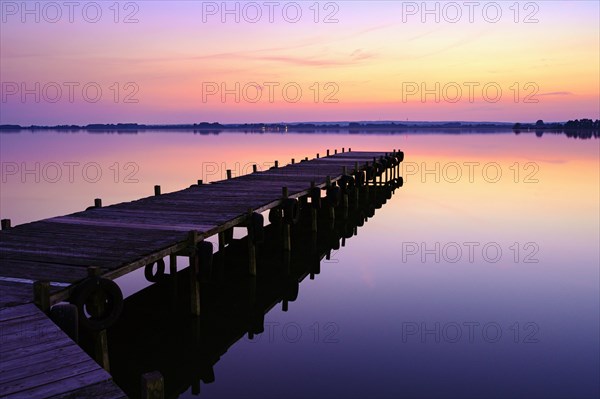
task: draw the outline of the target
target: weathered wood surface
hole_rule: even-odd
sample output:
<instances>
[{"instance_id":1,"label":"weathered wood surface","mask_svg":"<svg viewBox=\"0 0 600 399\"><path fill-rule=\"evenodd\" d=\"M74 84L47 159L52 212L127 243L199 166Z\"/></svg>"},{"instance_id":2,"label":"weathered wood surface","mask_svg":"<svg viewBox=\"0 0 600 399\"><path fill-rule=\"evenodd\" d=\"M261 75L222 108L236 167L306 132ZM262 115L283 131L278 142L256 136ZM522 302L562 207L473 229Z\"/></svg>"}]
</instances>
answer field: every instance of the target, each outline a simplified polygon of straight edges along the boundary
<instances>
[{"instance_id":1,"label":"weathered wood surface","mask_svg":"<svg viewBox=\"0 0 600 399\"><path fill-rule=\"evenodd\" d=\"M0 309L0 398L48 398L52 397L69 398L81 397L110 398L125 398L126 396L112 381L111 376L95 362L33 304L26 304Z\"/></svg>"},{"instance_id":2,"label":"weathered wood surface","mask_svg":"<svg viewBox=\"0 0 600 399\"><path fill-rule=\"evenodd\" d=\"M76 283L86 277L86 267L98 266L105 277L116 278L165 256L185 250L189 231L197 231L201 240L244 222L249 208L259 213L281 204L282 188L287 186L291 199L307 194L312 181L319 187L325 186L327 177L334 181L340 178L344 167L351 173L357 163L361 169L374 159L386 155L382 152L345 152L334 155L288 165L209 184L195 185L183 190L105 207L92 209L72 214L21 225L0 232L0 285L3 278L22 278L32 280L45 280L60 284L51 289L52 303L68 298L69 292L68 285ZM0 307L31 302L31 285L10 282L10 290L0 296Z\"/></svg>"}]
</instances>

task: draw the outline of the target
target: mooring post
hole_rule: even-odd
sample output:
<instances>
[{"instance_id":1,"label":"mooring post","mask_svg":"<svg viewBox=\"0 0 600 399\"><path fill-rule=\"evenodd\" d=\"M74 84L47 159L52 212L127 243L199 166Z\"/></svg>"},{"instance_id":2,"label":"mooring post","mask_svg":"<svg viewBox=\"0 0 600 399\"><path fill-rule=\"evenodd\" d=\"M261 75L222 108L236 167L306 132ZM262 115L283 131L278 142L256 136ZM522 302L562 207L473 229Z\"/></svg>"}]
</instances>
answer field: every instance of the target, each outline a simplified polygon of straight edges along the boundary
<instances>
[{"instance_id":1,"label":"mooring post","mask_svg":"<svg viewBox=\"0 0 600 399\"><path fill-rule=\"evenodd\" d=\"M257 165L255 164L253 164L252 169L253 169L253 173L256 173L257 171Z\"/></svg>"},{"instance_id":2,"label":"mooring post","mask_svg":"<svg viewBox=\"0 0 600 399\"><path fill-rule=\"evenodd\" d=\"M329 219L331 223L330 228L333 229L335 225L335 208L332 203L331 205L328 201L328 213ZM328 188L328 189L332 186L331 177L330 175L326 176L326 188Z\"/></svg>"},{"instance_id":3,"label":"mooring post","mask_svg":"<svg viewBox=\"0 0 600 399\"><path fill-rule=\"evenodd\" d=\"M3 230L7 230L11 228L11 219L2 219L1 222L1 229Z\"/></svg>"},{"instance_id":4,"label":"mooring post","mask_svg":"<svg viewBox=\"0 0 600 399\"><path fill-rule=\"evenodd\" d=\"M197 181L197 185L199 186L203 185L203 181L204 180L200 179L198 180Z\"/></svg>"},{"instance_id":5,"label":"mooring post","mask_svg":"<svg viewBox=\"0 0 600 399\"><path fill-rule=\"evenodd\" d=\"M316 155L317 160L318 159L320 158L320 154L318 152Z\"/></svg>"},{"instance_id":6,"label":"mooring post","mask_svg":"<svg viewBox=\"0 0 600 399\"><path fill-rule=\"evenodd\" d=\"M291 251L291 230L290 223L289 223L285 220L285 216L284 214L283 231L283 247L284 251ZM282 187L282 197L284 200L288 198L289 194L288 187Z\"/></svg>"},{"instance_id":7,"label":"mooring post","mask_svg":"<svg viewBox=\"0 0 600 399\"><path fill-rule=\"evenodd\" d=\"M155 185L154 188L154 195L156 196L160 196L161 194L161 186L159 185Z\"/></svg>"},{"instance_id":8,"label":"mooring post","mask_svg":"<svg viewBox=\"0 0 600 399\"><path fill-rule=\"evenodd\" d=\"M327 156L330 156L330 151L331 150L327 149Z\"/></svg>"},{"instance_id":9,"label":"mooring post","mask_svg":"<svg viewBox=\"0 0 600 399\"><path fill-rule=\"evenodd\" d=\"M275 168L278 168L279 167L279 163L278 160L275 160L274 163Z\"/></svg>"},{"instance_id":10,"label":"mooring post","mask_svg":"<svg viewBox=\"0 0 600 399\"><path fill-rule=\"evenodd\" d=\"M292 157L291 162L292 165L295 164L295 158L293 158Z\"/></svg>"},{"instance_id":11,"label":"mooring post","mask_svg":"<svg viewBox=\"0 0 600 399\"><path fill-rule=\"evenodd\" d=\"M286 276L290 276L291 274L291 255L289 252L285 252L283 256L283 260L284 270ZM287 312L288 310L288 300L286 295L284 292L284 297L282 303L282 311ZM286 280L287 282L287 277Z\"/></svg>"},{"instance_id":12,"label":"mooring post","mask_svg":"<svg viewBox=\"0 0 600 399\"><path fill-rule=\"evenodd\" d=\"M337 154L337 149L334 149L334 154Z\"/></svg>"},{"instance_id":13,"label":"mooring post","mask_svg":"<svg viewBox=\"0 0 600 399\"><path fill-rule=\"evenodd\" d=\"M173 254L169 254L169 270L171 286L172 300L173 305L177 304L178 294L178 290L177 267L177 256Z\"/></svg>"},{"instance_id":14,"label":"mooring post","mask_svg":"<svg viewBox=\"0 0 600 399\"><path fill-rule=\"evenodd\" d=\"M92 331L92 336L94 348L94 358L99 365L107 371L110 372L110 366L108 350L107 333L106 329L98 331ZM103 314L105 310L104 307L105 303L97 291L96 294L91 296L91 300L88 306L88 311L90 315ZM87 270L89 278L99 278L101 274L100 267L90 266Z\"/></svg>"},{"instance_id":15,"label":"mooring post","mask_svg":"<svg viewBox=\"0 0 600 399\"><path fill-rule=\"evenodd\" d=\"M141 376L141 399L164 399L164 380L162 375L158 370L153 372L146 373Z\"/></svg>"},{"instance_id":16,"label":"mooring post","mask_svg":"<svg viewBox=\"0 0 600 399\"><path fill-rule=\"evenodd\" d=\"M33 283L34 297L34 303L42 312L47 313L50 309L50 285L48 281L37 281Z\"/></svg>"},{"instance_id":17,"label":"mooring post","mask_svg":"<svg viewBox=\"0 0 600 399\"><path fill-rule=\"evenodd\" d=\"M97 208L101 208L102 206L102 200L103 199L98 198L94 199L94 207Z\"/></svg>"},{"instance_id":18,"label":"mooring post","mask_svg":"<svg viewBox=\"0 0 600 399\"><path fill-rule=\"evenodd\" d=\"M342 200L343 212L343 218L346 219L348 218L349 210L349 197L347 193L344 193L343 196Z\"/></svg>"},{"instance_id":19,"label":"mooring post","mask_svg":"<svg viewBox=\"0 0 600 399\"><path fill-rule=\"evenodd\" d=\"M311 202L310 212L311 222L311 232L316 234L318 230L318 217L317 210L314 203L313 205ZM315 181L311 181L311 189L315 189L316 185Z\"/></svg>"},{"instance_id":20,"label":"mooring post","mask_svg":"<svg viewBox=\"0 0 600 399\"><path fill-rule=\"evenodd\" d=\"M228 180L232 178L232 173L231 169L227 169L226 172L227 178Z\"/></svg>"},{"instance_id":21,"label":"mooring post","mask_svg":"<svg viewBox=\"0 0 600 399\"><path fill-rule=\"evenodd\" d=\"M190 273L189 277L190 281L190 295L191 313L196 316L200 316L200 294L199 271L199 258L197 252L198 233L195 231L190 231L188 235L189 260L190 268Z\"/></svg>"},{"instance_id":22,"label":"mooring post","mask_svg":"<svg viewBox=\"0 0 600 399\"><path fill-rule=\"evenodd\" d=\"M257 292L256 279L255 277L251 277L248 282L247 290L248 296L248 309L251 316L250 319L252 319L252 315L256 307ZM254 336L254 330L252 327L252 323L251 321L248 331L248 338L253 340Z\"/></svg>"},{"instance_id":23,"label":"mooring post","mask_svg":"<svg viewBox=\"0 0 600 399\"><path fill-rule=\"evenodd\" d=\"M247 213L248 219L247 234L248 248L249 274L252 276L256 276L256 249L254 241L255 237L254 226L252 222L252 216L253 212L251 208L249 208Z\"/></svg>"},{"instance_id":24,"label":"mooring post","mask_svg":"<svg viewBox=\"0 0 600 399\"><path fill-rule=\"evenodd\" d=\"M342 153L346 152L345 151L345 149L343 146L342 148Z\"/></svg>"}]
</instances>

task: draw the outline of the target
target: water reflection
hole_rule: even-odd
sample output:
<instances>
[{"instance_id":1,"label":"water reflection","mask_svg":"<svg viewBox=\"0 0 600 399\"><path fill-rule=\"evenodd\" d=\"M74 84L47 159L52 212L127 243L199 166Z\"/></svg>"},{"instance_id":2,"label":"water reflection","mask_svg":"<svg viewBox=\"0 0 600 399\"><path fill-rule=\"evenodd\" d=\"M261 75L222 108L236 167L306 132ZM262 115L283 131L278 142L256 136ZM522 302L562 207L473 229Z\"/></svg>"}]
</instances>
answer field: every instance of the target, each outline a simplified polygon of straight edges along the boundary
<instances>
[{"instance_id":1,"label":"water reflection","mask_svg":"<svg viewBox=\"0 0 600 399\"><path fill-rule=\"evenodd\" d=\"M314 279L321 271L321 262L330 259L332 251L340 250L387 201L398 188L397 184L393 186L368 187L369 193L362 192L357 203L345 214L343 209L336 209L335 222L330 219L326 209L320 209L318 233L313 233L308 206L303 207L301 220L292 230L292 252L282 251L280 225L274 222L265 228L265 243L259 247L257 278L249 277L247 273L247 247L246 238L235 240L221 251L215 253L212 270L203 272L202 301L202 314L200 318L189 317L189 298L188 269L180 270L174 279L167 275L165 279L130 296L126 301L124 311L116 325L109 330L109 343L111 372L118 384L132 397L140 396L140 376L146 372L158 370L164 375L166 397L176 397L190 389L193 394L199 394L201 382L207 384L215 381L214 365L240 339L260 339L260 335L265 333L265 315L280 304L283 311L293 311L293 303L298 297L301 282L307 277ZM332 324L325 329L336 328Z\"/></svg>"}]
</instances>

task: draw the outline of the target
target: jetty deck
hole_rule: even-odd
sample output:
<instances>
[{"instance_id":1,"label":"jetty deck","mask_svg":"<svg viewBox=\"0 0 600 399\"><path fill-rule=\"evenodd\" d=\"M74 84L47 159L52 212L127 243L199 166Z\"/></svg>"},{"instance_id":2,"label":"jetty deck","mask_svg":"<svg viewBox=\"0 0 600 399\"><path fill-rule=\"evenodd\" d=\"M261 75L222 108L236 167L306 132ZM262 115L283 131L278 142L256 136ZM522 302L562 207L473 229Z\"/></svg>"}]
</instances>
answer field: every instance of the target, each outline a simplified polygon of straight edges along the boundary
<instances>
[{"instance_id":1,"label":"jetty deck","mask_svg":"<svg viewBox=\"0 0 600 399\"><path fill-rule=\"evenodd\" d=\"M112 380L112 376L90 357L36 306L31 303L0 309L0 398L62 398L95 397L109 399L125 398L126 396Z\"/></svg>"},{"instance_id":2,"label":"jetty deck","mask_svg":"<svg viewBox=\"0 0 600 399\"><path fill-rule=\"evenodd\" d=\"M281 206L284 200L306 196L313 187L323 188L335 182L345 174L364 170L370 164L393 153L344 151L331 155L298 162L208 184L195 184L184 190L161 194L160 187L155 186L155 195L134 201L103 207L100 200L96 200L96 205L84 211L11 227L9 221L5 220L0 235L0 326L2 333L2 356L0 360L0 396L9 391L15 393L7 376L16 375L24 381L30 381L23 387L37 386L42 397L49 397L56 393L49 388L53 384L59 386L61 372L66 374L71 366L81 367L82 372L69 377L72 383L62 385L64 389L92 389L102 383L108 397L121 397L122 392L110 382L110 375L88 363L93 361L82 352L81 357L64 336L41 344L39 355L35 357L36 344L27 340L27 329L58 329L53 336L60 337L59 329L45 315L52 305L69 299L78 285L90 276L89 267L94 268L95 276L112 280L167 257L188 256L191 248L208 237L222 233L236 226L243 226L252 212L259 213ZM18 353L38 359L41 365L50 362L50 356L58 356L60 367L40 374L32 366L30 374L15 357ZM73 352L69 358L58 355L67 347ZM389 166L385 171L398 175L399 170ZM42 289L34 296L34 286L40 282ZM199 298L196 292L197 301L195 314L199 314ZM28 345L32 345L32 353L27 352ZM96 396L103 397L98 390Z\"/></svg>"}]
</instances>

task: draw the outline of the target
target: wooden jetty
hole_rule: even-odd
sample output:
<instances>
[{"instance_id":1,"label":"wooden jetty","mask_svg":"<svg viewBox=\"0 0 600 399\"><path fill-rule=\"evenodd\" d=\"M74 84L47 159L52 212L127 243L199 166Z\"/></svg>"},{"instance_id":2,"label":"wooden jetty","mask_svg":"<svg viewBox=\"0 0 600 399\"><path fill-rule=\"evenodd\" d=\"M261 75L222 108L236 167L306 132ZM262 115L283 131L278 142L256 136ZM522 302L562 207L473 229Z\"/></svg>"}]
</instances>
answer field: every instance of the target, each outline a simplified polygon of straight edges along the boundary
<instances>
[{"instance_id":1,"label":"wooden jetty","mask_svg":"<svg viewBox=\"0 0 600 399\"><path fill-rule=\"evenodd\" d=\"M128 297L120 320L109 330L111 373L121 388L132 397L139 396L139 375L146 370L158 370L164 377L165 397L176 397L188 391L194 394L201 393L201 384L209 384L220 378L215 371L215 365L238 341L246 339L264 342L275 338L270 324L265 322L266 315L277 306L285 313L301 295L301 285L305 279L314 279L336 259L336 250L342 250L348 240L360 235L360 230L374 214L373 210L386 201L383 188L371 187L371 199L361 198L359 206L351 210L347 219L338 218L334 226L320 229L317 234L312 233L308 214L296 225L292 235L294 247L286 267L279 244L279 226L269 225L265 230L265 240L257 256L260 267L258 278L240 278L246 270L246 237L234 240L226 249L215 254L214 264L222 265L223 270L202 286L202 322L198 323L185 312L188 269L183 270ZM337 342L336 324L334 319L320 326L329 334L321 343ZM179 295L174 301L164 300L172 297L172 283L179 285ZM278 329L277 340L286 339ZM316 336L312 335L307 339L314 340Z\"/></svg>"},{"instance_id":2,"label":"wooden jetty","mask_svg":"<svg viewBox=\"0 0 600 399\"><path fill-rule=\"evenodd\" d=\"M159 186L155 186L155 195L135 201L103 207L99 198L85 211L12 227L9 220L3 220L0 236L0 328L14 345L6 348L19 348L18 337L27 336L28 312L38 312L32 321L43 320L50 329L53 322L44 317L56 305L69 300L75 308L75 324L93 329L98 348L94 357L105 369L109 369L106 345L106 328L116 320L122 308L122 293L112 280L145 266L150 275L164 273L164 258L168 258L171 273L177 272L177 256L189 258L189 302L192 315L200 315L200 270L212 261L212 246L204 240L214 235L219 235L219 249L227 245L235 226L248 228L248 273L256 276L255 248L263 226L261 213L267 211L280 216L286 227L282 228L284 250L291 250L290 230L301 203L310 204L311 212L321 203L321 192L333 219L336 207L348 207L350 194L373 185L402 185L399 164L403 159L403 152L358 152L342 149L326 156L294 162L284 167L278 165L266 171L254 171L248 175L233 177L229 171L227 180L204 185L201 180L185 190L162 194ZM80 377L72 389L90 389L103 381L108 397L123 394L107 379L100 381ZM0 359L0 381L4 375L12 375L11 349L4 355ZM61 365L60 372L71 366L71 359L57 355L56 363ZM73 325L73 316L62 317L53 319L62 327ZM20 370L22 379L39 380L39 375ZM45 349L57 351L58 347L46 342ZM17 331L11 325L13 318L19 319ZM104 379L107 375L99 371L95 375ZM0 396L6 384L0 382Z\"/></svg>"}]
</instances>

